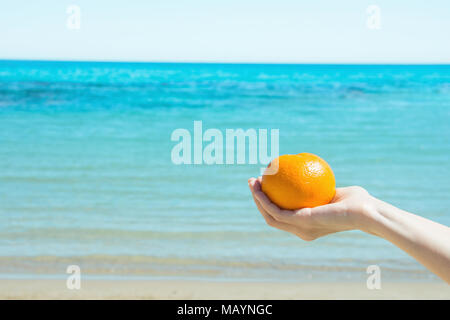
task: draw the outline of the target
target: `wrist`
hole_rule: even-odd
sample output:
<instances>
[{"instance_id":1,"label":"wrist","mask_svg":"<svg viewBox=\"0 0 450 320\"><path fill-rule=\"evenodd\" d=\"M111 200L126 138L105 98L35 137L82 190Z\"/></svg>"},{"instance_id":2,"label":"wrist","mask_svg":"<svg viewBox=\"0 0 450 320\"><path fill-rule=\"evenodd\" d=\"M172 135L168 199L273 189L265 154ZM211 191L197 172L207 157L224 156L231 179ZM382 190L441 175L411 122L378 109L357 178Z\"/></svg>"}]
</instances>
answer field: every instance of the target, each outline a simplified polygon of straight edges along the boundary
<instances>
[{"instance_id":1,"label":"wrist","mask_svg":"<svg viewBox=\"0 0 450 320\"><path fill-rule=\"evenodd\" d=\"M358 229L362 231L376 236L383 237L383 232L384 226L386 222L382 214L383 202L380 200L370 195L363 203L360 209L359 215L360 219Z\"/></svg>"}]
</instances>

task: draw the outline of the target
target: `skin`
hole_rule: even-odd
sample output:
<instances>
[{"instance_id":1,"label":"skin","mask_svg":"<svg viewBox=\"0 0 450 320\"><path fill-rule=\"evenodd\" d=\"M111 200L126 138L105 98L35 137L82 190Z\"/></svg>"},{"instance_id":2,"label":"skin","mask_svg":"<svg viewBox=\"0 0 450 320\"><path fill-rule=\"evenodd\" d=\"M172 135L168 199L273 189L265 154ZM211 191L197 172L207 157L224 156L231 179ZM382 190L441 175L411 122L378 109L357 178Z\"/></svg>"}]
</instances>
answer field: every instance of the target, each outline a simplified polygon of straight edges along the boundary
<instances>
[{"instance_id":1,"label":"skin","mask_svg":"<svg viewBox=\"0 0 450 320\"><path fill-rule=\"evenodd\" d=\"M372 196L364 188L356 186L337 188L335 197L329 204L312 208L304 208L297 210L284 210L275 205L261 190L261 177L248 179L249 187L252 193L255 204L269 226L291 233L306 241L311 241L329 234L350 230L359 230L382 238L390 242L409 254L432 272L450 284L450 228L440 224L397 208Z\"/></svg>"}]
</instances>

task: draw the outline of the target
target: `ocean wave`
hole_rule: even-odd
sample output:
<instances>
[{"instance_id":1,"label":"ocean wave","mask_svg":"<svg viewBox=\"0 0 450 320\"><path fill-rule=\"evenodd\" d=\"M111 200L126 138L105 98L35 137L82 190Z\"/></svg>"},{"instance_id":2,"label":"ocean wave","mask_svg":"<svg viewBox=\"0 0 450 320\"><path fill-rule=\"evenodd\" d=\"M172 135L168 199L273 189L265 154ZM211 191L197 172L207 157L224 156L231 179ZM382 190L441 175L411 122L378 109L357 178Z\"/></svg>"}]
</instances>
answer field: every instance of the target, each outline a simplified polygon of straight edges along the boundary
<instances>
[{"instance_id":1,"label":"ocean wave","mask_svg":"<svg viewBox=\"0 0 450 320\"><path fill-rule=\"evenodd\" d=\"M172 277L223 278L231 279L235 278L246 279L259 278L267 280L289 280L310 279L312 274L317 279L327 280L334 279L362 279L366 277L365 266L373 264L373 261L344 261L336 260L314 261L306 261L300 264L295 264L275 262L248 262L229 259L198 259L175 257L138 256L126 255L114 256L106 255L91 255L87 256L31 256L27 257L5 256L0 257L0 274L32 274L36 277L43 275L64 275L68 265L79 265L83 275L142 276L155 277L159 276ZM411 280L426 279L433 279L426 270L394 260L377 261L377 265L382 266L383 274L383 279L397 279L406 278Z\"/></svg>"}]
</instances>

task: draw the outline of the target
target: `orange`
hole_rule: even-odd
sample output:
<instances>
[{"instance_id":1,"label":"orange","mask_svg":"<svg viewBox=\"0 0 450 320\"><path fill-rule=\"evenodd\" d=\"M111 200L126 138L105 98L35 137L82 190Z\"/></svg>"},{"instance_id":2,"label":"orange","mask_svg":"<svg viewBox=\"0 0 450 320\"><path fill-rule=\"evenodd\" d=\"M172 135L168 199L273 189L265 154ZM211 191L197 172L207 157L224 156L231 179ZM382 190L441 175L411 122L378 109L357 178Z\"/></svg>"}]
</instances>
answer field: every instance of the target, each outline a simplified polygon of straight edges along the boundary
<instances>
[{"instance_id":1,"label":"orange","mask_svg":"<svg viewBox=\"0 0 450 320\"><path fill-rule=\"evenodd\" d=\"M335 178L332 170L328 163L318 156L310 153L301 153L296 155L283 155L273 160L265 171L262 178L262 191L268 196L270 200L281 208L292 210L307 207L313 207L323 205L329 203L333 198L335 194ZM278 162L278 169L275 174L270 174L270 170L275 171Z\"/></svg>"}]
</instances>

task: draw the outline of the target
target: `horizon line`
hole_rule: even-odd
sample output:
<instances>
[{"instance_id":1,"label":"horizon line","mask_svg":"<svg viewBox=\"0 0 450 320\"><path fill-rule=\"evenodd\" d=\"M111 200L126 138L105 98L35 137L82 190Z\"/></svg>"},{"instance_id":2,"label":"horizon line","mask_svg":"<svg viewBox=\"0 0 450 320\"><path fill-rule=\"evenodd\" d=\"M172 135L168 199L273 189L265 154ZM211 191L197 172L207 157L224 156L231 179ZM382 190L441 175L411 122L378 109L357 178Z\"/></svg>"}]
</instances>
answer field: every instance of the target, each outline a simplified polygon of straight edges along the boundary
<instances>
[{"instance_id":1,"label":"horizon line","mask_svg":"<svg viewBox=\"0 0 450 320\"><path fill-rule=\"evenodd\" d=\"M82 60L73 59L75 60L67 59L20 59L0 58L0 62L8 61L13 62L57 62L80 63L117 63L156 64L213 64L246 65L406 65L450 65L450 62L258 62L236 61L196 61L192 60L180 61L160 61L156 60L150 61L138 61L116 60Z\"/></svg>"}]
</instances>

